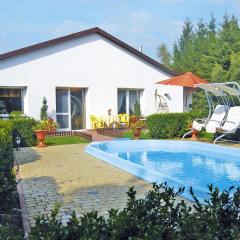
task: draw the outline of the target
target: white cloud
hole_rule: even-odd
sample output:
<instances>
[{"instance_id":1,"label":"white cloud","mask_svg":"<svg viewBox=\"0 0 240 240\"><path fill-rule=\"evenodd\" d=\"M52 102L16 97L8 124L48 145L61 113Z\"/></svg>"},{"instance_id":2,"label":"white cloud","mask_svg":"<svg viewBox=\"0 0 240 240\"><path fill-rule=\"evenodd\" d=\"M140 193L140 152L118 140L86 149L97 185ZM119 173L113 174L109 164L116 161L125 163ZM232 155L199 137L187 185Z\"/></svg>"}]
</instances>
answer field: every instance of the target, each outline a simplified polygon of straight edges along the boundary
<instances>
[{"instance_id":1,"label":"white cloud","mask_svg":"<svg viewBox=\"0 0 240 240\"><path fill-rule=\"evenodd\" d=\"M130 21L134 23L144 23L148 22L151 18L151 15L144 11L135 11L137 12L132 12L130 15Z\"/></svg>"}]
</instances>

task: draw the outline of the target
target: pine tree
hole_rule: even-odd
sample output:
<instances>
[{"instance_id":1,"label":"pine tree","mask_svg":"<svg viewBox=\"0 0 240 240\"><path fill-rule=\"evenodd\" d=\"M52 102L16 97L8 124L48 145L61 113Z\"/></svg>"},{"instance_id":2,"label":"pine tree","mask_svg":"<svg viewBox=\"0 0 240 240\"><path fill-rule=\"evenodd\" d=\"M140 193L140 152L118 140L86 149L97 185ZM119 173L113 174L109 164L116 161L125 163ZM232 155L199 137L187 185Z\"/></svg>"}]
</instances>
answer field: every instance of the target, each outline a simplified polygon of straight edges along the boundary
<instances>
[{"instance_id":1,"label":"pine tree","mask_svg":"<svg viewBox=\"0 0 240 240\"><path fill-rule=\"evenodd\" d=\"M240 82L240 26L237 17L233 16L229 17L228 14L224 16L221 24L217 25L215 17L212 15L209 22L205 22L201 19L195 27L188 18L184 24L182 33L178 41L175 42L173 46L173 54L171 68L180 73L190 71L211 82L218 82L235 81ZM193 108L201 108L206 105L204 102L204 94L198 93L194 95L193 104Z\"/></svg>"},{"instance_id":2,"label":"pine tree","mask_svg":"<svg viewBox=\"0 0 240 240\"><path fill-rule=\"evenodd\" d=\"M157 54L160 59L160 61L164 66L169 67L170 67L171 63L171 55L167 48L167 46L163 43L161 44L159 45L161 46L159 46Z\"/></svg>"},{"instance_id":3,"label":"pine tree","mask_svg":"<svg viewBox=\"0 0 240 240\"><path fill-rule=\"evenodd\" d=\"M193 25L189 19L187 19L184 24L183 31L181 36L177 43L174 45L173 60L172 68L178 72L181 73L192 71L194 67L193 56L194 56L193 51L193 39L194 35L193 30Z\"/></svg>"},{"instance_id":4,"label":"pine tree","mask_svg":"<svg viewBox=\"0 0 240 240\"><path fill-rule=\"evenodd\" d=\"M40 119L42 120L46 120L48 117L47 111L48 109L47 101L45 97L43 98L43 102L40 112Z\"/></svg>"}]
</instances>

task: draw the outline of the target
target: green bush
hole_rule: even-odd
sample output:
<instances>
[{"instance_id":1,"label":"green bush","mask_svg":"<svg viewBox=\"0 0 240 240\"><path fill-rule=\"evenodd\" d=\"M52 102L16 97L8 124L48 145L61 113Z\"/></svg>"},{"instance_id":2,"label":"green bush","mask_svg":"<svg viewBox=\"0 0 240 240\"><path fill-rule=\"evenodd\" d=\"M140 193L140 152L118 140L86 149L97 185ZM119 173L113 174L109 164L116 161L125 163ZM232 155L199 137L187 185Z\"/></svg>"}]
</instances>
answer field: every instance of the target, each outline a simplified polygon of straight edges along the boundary
<instances>
[{"instance_id":1,"label":"green bush","mask_svg":"<svg viewBox=\"0 0 240 240\"><path fill-rule=\"evenodd\" d=\"M18 227L12 226L1 226L0 224L0 240L23 240L23 235L21 231Z\"/></svg>"},{"instance_id":2,"label":"green bush","mask_svg":"<svg viewBox=\"0 0 240 240\"><path fill-rule=\"evenodd\" d=\"M189 130L188 124L192 122L195 118L197 118L201 117L201 114L196 112L191 112L187 113L168 113L154 114L147 117L147 126L149 130L150 135L154 138L169 138L180 137Z\"/></svg>"},{"instance_id":3,"label":"green bush","mask_svg":"<svg viewBox=\"0 0 240 240\"><path fill-rule=\"evenodd\" d=\"M16 184L15 177L13 169L14 160L12 147L11 143L11 139L7 131L3 129L0 129L0 213L5 213L10 212L12 208L16 207Z\"/></svg>"},{"instance_id":4,"label":"green bush","mask_svg":"<svg viewBox=\"0 0 240 240\"><path fill-rule=\"evenodd\" d=\"M13 119L5 120L0 120L0 129L4 129L7 130L12 137L12 143L14 147L16 147L16 143L15 141L17 134L21 139L21 147L25 147L32 146L36 144L36 137L32 129L36 122L34 119L30 118L11 118Z\"/></svg>"},{"instance_id":5,"label":"green bush","mask_svg":"<svg viewBox=\"0 0 240 240\"><path fill-rule=\"evenodd\" d=\"M44 239L59 240L84 239L101 240L108 240L133 239L138 240L142 239L151 240L159 239L174 240L184 240L188 239L195 240L206 240L210 239L221 240L240 239L240 187L232 195L232 188L219 192L218 188L213 188L213 185L209 186L209 200L205 200L205 204L201 205L190 188L190 192L195 202L191 206L186 205L185 201L177 201L176 198L184 192L184 188L181 188L176 191L165 183L160 185L153 184L153 190L149 191L144 199L136 199L136 192L132 186L127 193L128 198L126 207L121 211L110 209L107 217L99 216L97 212L90 212L77 219L75 212L67 224L64 226L57 216L59 209L59 205L53 210L51 216L45 215L37 217L35 227L32 228L29 239L32 240Z\"/></svg>"},{"instance_id":6,"label":"green bush","mask_svg":"<svg viewBox=\"0 0 240 240\"><path fill-rule=\"evenodd\" d=\"M22 147L26 147L36 145L36 143L37 143L35 134L32 129L36 122L34 119L30 118L25 118L27 119L15 119L11 120L13 124L12 132L13 140L15 140L16 136L18 135L21 139L21 145ZM16 145L15 141L13 141L13 146L16 147Z\"/></svg>"},{"instance_id":7,"label":"green bush","mask_svg":"<svg viewBox=\"0 0 240 240\"><path fill-rule=\"evenodd\" d=\"M14 168L14 159L12 145L12 138L9 133L11 132L10 123L7 123L4 129L1 124L0 129L0 240L11 239L22 239L22 234L21 230L18 225L16 226L12 221L16 222L20 219L20 215L13 209L19 208L18 197L16 187L16 182Z\"/></svg>"}]
</instances>

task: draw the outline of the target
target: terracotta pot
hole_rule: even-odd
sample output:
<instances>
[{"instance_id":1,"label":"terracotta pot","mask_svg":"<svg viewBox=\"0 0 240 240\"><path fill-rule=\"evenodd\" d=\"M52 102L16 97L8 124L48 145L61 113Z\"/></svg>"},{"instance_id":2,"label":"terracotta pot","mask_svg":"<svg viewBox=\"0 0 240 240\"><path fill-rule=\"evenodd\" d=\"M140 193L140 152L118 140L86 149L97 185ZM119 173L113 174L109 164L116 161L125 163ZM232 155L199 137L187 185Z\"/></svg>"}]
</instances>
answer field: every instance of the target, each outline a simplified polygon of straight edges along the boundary
<instances>
[{"instance_id":1,"label":"terracotta pot","mask_svg":"<svg viewBox=\"0 0 240 240\"><path fill-rule=\"evenodd\" d=\"M45 138L46 134L47 131L43 130L36 130L35 133L38 141L38 145L35 147L43 148L48 146L45 144L44 143Z\"/></svg>"},{"instance_id":2,"label":"terracotta pot","mask_svg":"<svg viewBox=\"0 0 240 240\"><path fill-rule=\"evenodd\" d=\"M134 131L134 140L139 140L140 139L141 131L141 127L137 127Z\"/></svg>"},{"instance_id":3,"label":"terracotta pot","mask_svg":"<svg viewBox=\"0 0 240 240\"><path fill-rule=\"evenodd\" d=\"M191 140L198 140L199 131L196 130L192 130L192 133Z\"/></svg>"}]
</instances>

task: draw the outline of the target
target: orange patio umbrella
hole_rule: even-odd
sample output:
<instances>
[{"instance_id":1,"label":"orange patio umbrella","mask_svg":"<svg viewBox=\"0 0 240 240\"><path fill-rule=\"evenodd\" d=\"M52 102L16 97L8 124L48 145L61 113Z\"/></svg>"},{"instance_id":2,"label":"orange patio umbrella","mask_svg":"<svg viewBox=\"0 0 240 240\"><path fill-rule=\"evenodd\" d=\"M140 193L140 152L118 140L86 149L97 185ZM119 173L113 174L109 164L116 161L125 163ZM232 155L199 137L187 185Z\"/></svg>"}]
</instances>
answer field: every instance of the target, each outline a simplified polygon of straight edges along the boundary
<instances>
[{"instance_id":1,"label":"orange patio umbrella","mask_svg":"<svg viewBox=\"0 0 240 240\"><path fill-rule=\"evenodd\" d=\"M195 84L199 84L202 83L206 84L209 82L196 76L193 73L189 72L188 72L181 75L167 79L167 80L157 82L156 84L173 85L177 86L181 86L191 88L195 88Z\"/></svg>"},{"instance_id":2,"label":"orange patio umbrella","mask_svg":"<svg viewBox=\"0 0 240 240\"><path fill-rule=\"evenodd\" d=\"M192 91L195 87L195 84L199 84L202 83L206 84L209 82L196 76L192 73L191 72L187 72L187 73L162 81L157 82L157 84L170 85L179 86L183 86L181 87L185 88L185 93L186 93L183 100L184 104L184 109L189 110L189 107L192 103Z\"/></svg>"}]
</instances>

